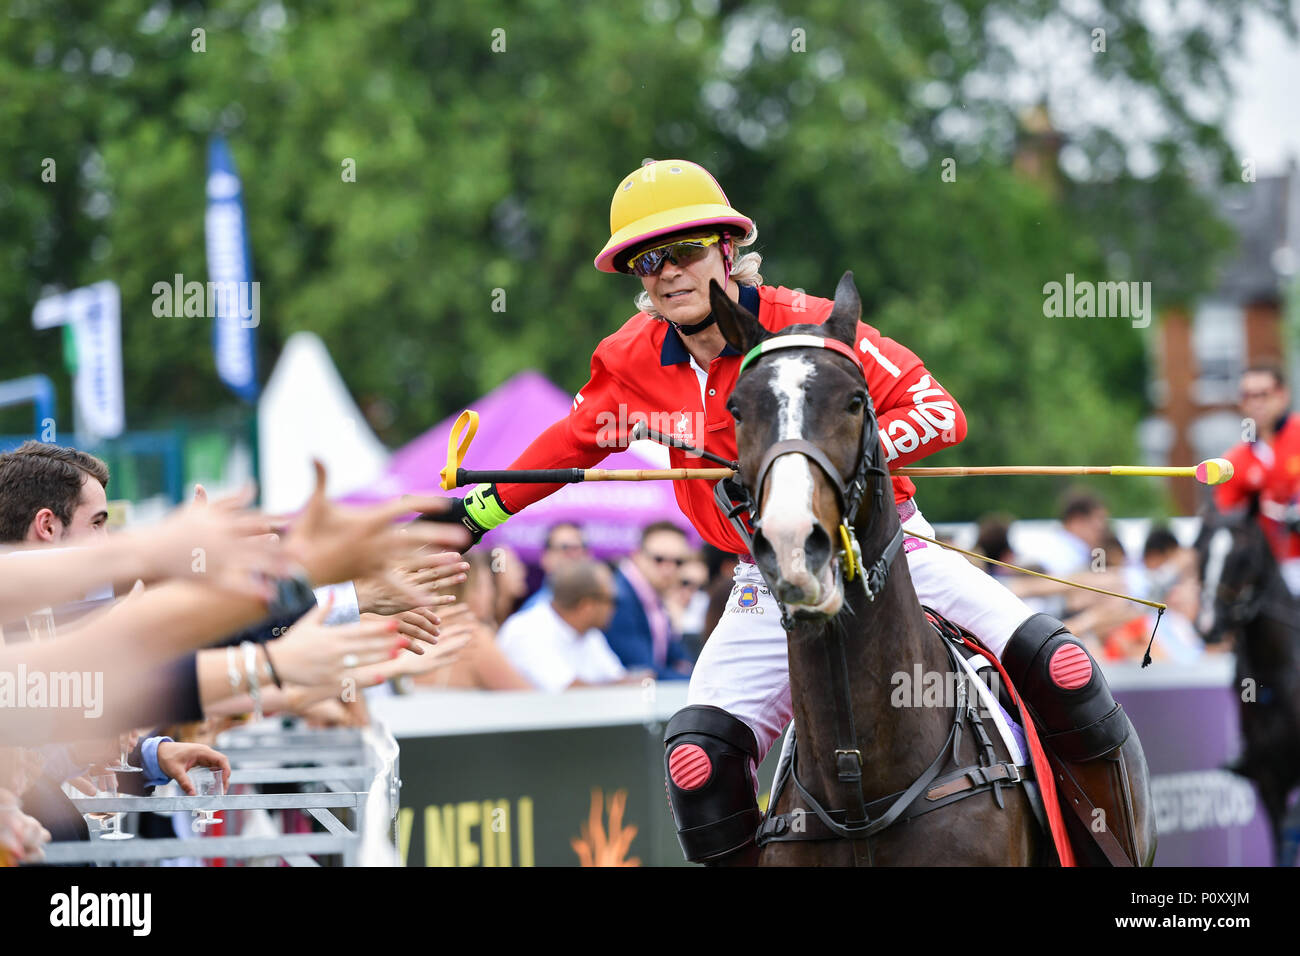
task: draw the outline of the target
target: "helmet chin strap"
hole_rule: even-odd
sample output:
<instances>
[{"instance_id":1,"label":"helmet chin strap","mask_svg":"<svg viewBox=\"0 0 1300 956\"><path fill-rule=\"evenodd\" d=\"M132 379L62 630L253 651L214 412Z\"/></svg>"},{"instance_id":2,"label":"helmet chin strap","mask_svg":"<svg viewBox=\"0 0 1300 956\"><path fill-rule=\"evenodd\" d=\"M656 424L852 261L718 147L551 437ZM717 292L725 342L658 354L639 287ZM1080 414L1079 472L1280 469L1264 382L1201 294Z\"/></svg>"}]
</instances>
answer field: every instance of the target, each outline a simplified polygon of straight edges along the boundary
<instances>
[{"instance_id":1,"label":"helmet chin strap","mask_svg":"<svg viewBox=\"0 0 1300 956\"><path fill-rule=\"evenodd\" d=\"M708 328L716 323L716 317L712 311L701 321L692 325L680 325L676 323L671 323L678 333L685 336L692 336ZM721 245L724 262L724 272L726 281L730 281L731 267L731 257L730 238L724 234Z\"/></svg>"},{"instance_id":2,"label":"helmet chin strap","mask_svg":"<svg viewBox=\"0 0 1300 956\"><path fill-rule=\"evenodd\" d=\"M672 323L673 327L682 335L689 336L694 335L702 331L715 324L716 320L712 310L705 319L698 323L691 325L679 325L676 323Z\"/></svg>"}]
</instances>

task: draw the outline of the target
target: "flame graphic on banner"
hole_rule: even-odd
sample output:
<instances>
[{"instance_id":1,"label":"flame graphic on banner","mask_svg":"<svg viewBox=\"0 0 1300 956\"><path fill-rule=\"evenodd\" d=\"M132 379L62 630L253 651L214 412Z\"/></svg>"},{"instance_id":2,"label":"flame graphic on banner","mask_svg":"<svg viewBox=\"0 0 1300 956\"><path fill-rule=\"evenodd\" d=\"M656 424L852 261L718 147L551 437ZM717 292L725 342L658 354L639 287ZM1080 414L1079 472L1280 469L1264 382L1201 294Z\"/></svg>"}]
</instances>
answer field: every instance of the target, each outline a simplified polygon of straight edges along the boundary
<instances>
[{"instance_id":1,"label":"flame graphic on banner","mask_svg":"<svg viewBox=\"0 0 1300 956\"><path fill-rule=\"evenodd\" d=\"M638 831L636 826L623 826L622 822L628 792L624 789L617 789L609 800L608 834L603 819L603 794L601 788L593 788L591 806L588 821L581 825L581 836L570 841L582 867L639 867L641 863L638 857L627 858L627 854Z\"/></svg>"}]
</instances>

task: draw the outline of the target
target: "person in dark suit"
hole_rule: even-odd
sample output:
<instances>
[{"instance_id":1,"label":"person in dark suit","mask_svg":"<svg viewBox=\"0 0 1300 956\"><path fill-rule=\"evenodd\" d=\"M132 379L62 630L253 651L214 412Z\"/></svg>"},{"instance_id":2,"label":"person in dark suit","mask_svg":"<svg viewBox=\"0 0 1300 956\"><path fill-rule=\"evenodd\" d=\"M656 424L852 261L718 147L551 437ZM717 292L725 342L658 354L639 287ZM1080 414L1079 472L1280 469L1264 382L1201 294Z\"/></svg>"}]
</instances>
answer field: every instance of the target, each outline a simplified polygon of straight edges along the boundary
<instances>
[{"instance_id":1,"label":"person in dark suit","mask_svg":"<svg viewBox=\"0 0 1300 956\"><path fill-rule=\"evenodd\" d=\"M678 582L681 569L693 556L685 534L674 522L663 521L650 524L643 531L638 549L620 563L615 572L616 604L614 614L605 632L608 643L628 670L651 669L659 680L684 680L690 677L692 662L680 636L674 633L664 598Z\"/></svg>"}]
</instances>

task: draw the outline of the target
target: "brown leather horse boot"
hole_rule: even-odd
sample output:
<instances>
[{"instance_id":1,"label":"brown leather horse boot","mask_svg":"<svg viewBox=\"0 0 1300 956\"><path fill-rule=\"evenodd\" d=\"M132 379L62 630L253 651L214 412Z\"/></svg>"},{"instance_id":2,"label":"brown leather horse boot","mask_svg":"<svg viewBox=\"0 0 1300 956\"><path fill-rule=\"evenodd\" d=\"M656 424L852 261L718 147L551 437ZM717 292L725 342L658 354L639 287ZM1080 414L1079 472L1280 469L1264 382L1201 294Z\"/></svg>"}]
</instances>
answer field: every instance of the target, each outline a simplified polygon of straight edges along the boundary
<instances>
[{"instance_id":1,"label":"brown leather horse boot","mask_svg":"<svg viewBox=\"0 0 1300 956\"><path fill-rule=\"evenodd\" d=\"M1076 859L1081 865L1149 866L1154 856L1156 838L1146 763L1139 739L1122 707L1114 699L1098 664L1060 620L1041 612L1026 619L1013 634L1001 656L1009 677L1039 728L1041 741L1053 766L1057 790Z\"/></svg>"}]
</instances>

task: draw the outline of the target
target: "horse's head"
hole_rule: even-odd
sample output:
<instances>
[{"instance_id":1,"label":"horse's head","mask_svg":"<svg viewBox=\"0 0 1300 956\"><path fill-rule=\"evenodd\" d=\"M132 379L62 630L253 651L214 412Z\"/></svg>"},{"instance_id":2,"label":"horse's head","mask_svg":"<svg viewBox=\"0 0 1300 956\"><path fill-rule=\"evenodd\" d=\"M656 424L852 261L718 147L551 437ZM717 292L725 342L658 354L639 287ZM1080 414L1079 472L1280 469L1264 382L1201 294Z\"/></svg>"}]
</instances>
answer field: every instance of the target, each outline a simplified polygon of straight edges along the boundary
<instances>
[{"instance_id":1,"label":"horse's head","mask_svg":"<svg viewBox=\"0 0 1300 956\"><path fill-rule=\"evenodd\" d=\"M837 288L834 309L823 325L795 324L774 335L715 284L711 286L711 304L723 336L747 357L727 406L736 422L740 478L750 495L753 527L752 555L778 598L800 617L835 616L843 606L842 547L857 545L851 532L869 483L885 478L874 413L863 369L853 349L862 306L850 272L845 274Z\"/></svg>"},{"instance_id":2,"label":"horse's head","mask_svg":"<svg viewBox=\"0 0 1300 956\"><path fill-rule=\"evenodd\" d=\"M1200 608L1196 624L1204 639L1211 642L1221 639L1226 633L1234 632L1254 618L1264 598L1271 579L1279 574L1268 540L1258 522L1258 498L1252 498L1249 509L1224 515L1212 512L1204 514L1196 544L1202 587Z\"/></svg>"}]
</instances>

